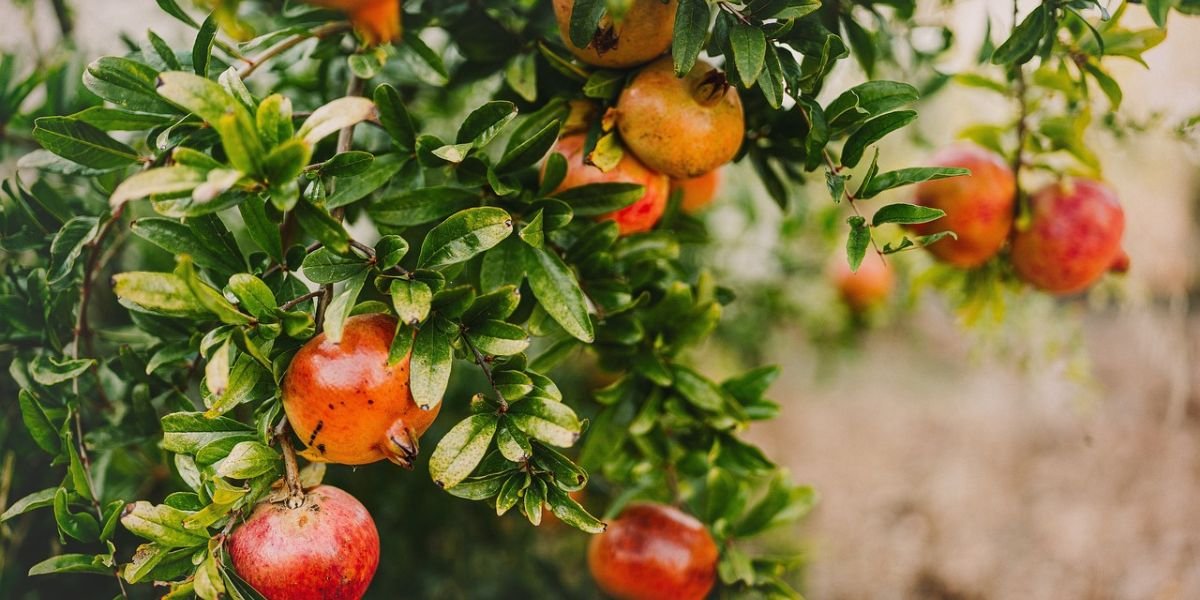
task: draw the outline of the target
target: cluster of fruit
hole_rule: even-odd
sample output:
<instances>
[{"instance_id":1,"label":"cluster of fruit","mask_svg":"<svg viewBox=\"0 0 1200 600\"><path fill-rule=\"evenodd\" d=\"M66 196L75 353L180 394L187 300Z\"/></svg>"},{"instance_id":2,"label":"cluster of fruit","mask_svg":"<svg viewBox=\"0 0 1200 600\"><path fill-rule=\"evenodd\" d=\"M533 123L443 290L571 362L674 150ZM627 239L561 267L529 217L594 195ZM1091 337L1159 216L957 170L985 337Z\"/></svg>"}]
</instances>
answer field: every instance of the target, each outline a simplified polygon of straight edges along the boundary
<instances>
[{"instance_id":1,"label":"cluster of fruit","mask_svg":"<svg viewBox=\"0 0 1200 600\"><path fill-rule=\"evenodd\" d=\"M1129 268L1129 258L1120 245L1124 227L1124 212L1111 188L1096 180L1066 177L1045 186L1028 197L1028 219L1018 219L1017 186L1013 168L995 153L972 145L951 146L934 155L931 161L935 166L969 168L971 176L923 182L916 187L915 203L944 211L945 216L932 222L910 225L915 234L926 235L948 230L955 233L925 247L939 261L963 269L976 269L1001 253L1007 243L1007 258L1017 278L1040 290L1063 295L1081 292L1096 283L1107 271L1123 272ZM867 260L856 274L845 269L836 274L838 288L851 308L864 309L886 297L892 285L893 275L881 260Z\"/></svg>"},{"instance_id":2,"label":"cluster of fruit","mask_svg":"<svg viewBox=\"0 0 1200 600\"><path fill-rule=\"evenodd\" d=\"M644 186L644 194L634 203L599 218L616 221L623 236L651 230L662 218L672 194L679 193L681 210L694 214L713 200L719 183L719 167L734 158L742 144L745 129L742 106L737 90L727 82L723 72L700 60L682 79L674 75L672 57L666 54L671 45L677 3L654 0L635 0L619 24L604 16L593 40L585 49L572 44L569 34L573 0L555 0L554 7L564 44L580 60L593 66L615 69L637 69L612 107L600 117L603 131L617 129L624 147L620 159L602 169L593 159L597 136L590 136L587 130L598 131L586 120L597 118L595 106L582 100L573 103L573 112L584 117L570 119L553 151L566 157L567 171L556 192L594 183L630 183Z\"/></svg>"}]
</instances>

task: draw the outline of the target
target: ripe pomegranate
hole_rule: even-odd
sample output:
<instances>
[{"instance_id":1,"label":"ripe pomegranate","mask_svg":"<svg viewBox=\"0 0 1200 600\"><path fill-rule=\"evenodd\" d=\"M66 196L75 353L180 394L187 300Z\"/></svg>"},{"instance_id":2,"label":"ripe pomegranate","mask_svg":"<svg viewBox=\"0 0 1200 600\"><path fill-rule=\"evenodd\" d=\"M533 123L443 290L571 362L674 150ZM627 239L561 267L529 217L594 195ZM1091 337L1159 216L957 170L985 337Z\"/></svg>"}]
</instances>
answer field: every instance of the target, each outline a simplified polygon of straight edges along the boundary
<instances>
[{"instance_id":1,"label":"ripe pomegranate","mask_svg":"<svg viewBox=\"0 0 1200 600\"><path fill-rule=\"evenodd\" d=\"M718 168L700 176L687 179L671 179L671 190L672 195L676 190L681 190L681 207L684 212L691 214L698 213L708 206L714 198L720 184L721 176Z\"/></svg>"},{"instance_id":2,"label":"ripe pomegranate","mask_svg":"<svg viewBox=\"0 0 1200 600\"><path fill-rule=\"evenodd\" d=\"M588 551L588 560L591 573L601 589L609 595L624 600L699 600L705 598L715 583L718 548L704 525L694 518L670 506L651 503L639 503L628 506L617 519L610 523L606 531L592 538Z\"/></svg>"},{"instance_id":3,"label":"ripe pomegranate","mask_svg":"<svg viewBox=\"0 0 1200 600\"><path fill-rule=\"evenodd\" d=\"M346 13L354 27L362 37L364 42L369 45L376 45L393 41L401 36L401 0L307 0L310 4L340 10Z\"/></svg>"},{"instance_id":4,"label":"ripe pomegranate","mask_svg":"<svg viewBox=\"0 0 1200 600\"><path fill-rule=\"evenodd\" d=\"M971 175L923 182L916 186L916 204L943 210L946 215L932 222L908 226L917 234L924 235L949 230L957 234L957 239L944 238L926 247L939 260L961 268L971 268L979 266L997 254L1009 236L1012 226L1016 188L1015 179L1011 168L1000 156L976 146L960 145L950 147L934 155L931 160L932 166L965 168L971 170Z\"/></svg>"},{"instance_id":5,"label":"ripe pomegranate","mask_svg":"<svg viewBox=\"0 0 1200 600\"><path fill-rule=\"evenodd\" d=\"M554 0L553 5L561 36L568 50L580 60L594 66L610 68L628 68L645 63L663 54L671 45L677 4L676 0L631 0L628 10L619 21L614 21L607 13L602 19L590 44L585 48L576 47L570 40L569 29L574 0Z\"/></svg>"},{"instance_id":6,"label":"ripe pomegranate","mask_svg":"<svg viewBox=\"0 0 1200 600\"><path fill-rule=\"evenodd\" d=\"M644 195L632 204L613 212L599 216L598 220L615 220L622 236L651 230L664 213L669 195L669 181L666 176L649 169L627 150L618 164L607 172L584 162L584 147L586 135L576 134L562 137L553 150L564 155L568 165L566 176L555 192L589 184L607 182L633 183L645 186Z\"/></svg>"},{"instance_id":7,"label":"ripe pomegranate","mask_svg":"<svg viewBox=\"0 0 1200 600\"><path fill-rule=\"evenodd\" d=\"M1109 267L1109 271L1113 273L1123 274L1128 272L1131 266L1131 258L1123 248L1114 259L1113 263Z\"/></svg>"},{"instance_id":8,"label":"ripe pomegranate","mask_svg":"<svg viewBox=\"0 0 1200 600\"><path fill-rule=\"evenodd\" d=\"M851 271L843 255L832 261L829 271L834 284L842 299L853 312L861 313L885 302L892 292L895 277L891 266L873 251L868 251L857 271Z\"/></svg>"},{"instance_id":9,"label":"ripe pomegranate","mask_svg":"<svg viewBox=\"0 0 1200 600\"><path fill-rule=\"evenodd\" d=\"M1124 213L1113 191L1101 182L1085 179L1069 179L1047 186L1031 197L1032 217L1029 227L1016 233L1012 242L1011 261L1019 277L1042 290L1059 294L1067 294L1082 291L1094 283L1115 264L1120 267L1121 239L1124 228Z\"/></svg>"},{"instance_id":10,"label":"ripe pomegranate","mask_svg":"<svg viewBox=\"0 0 1200 600\"><path fill-rule=\"evenodd\" d=\"M231 534L228 540L230 558L238 574L268 600L321 600L336 599L357 600L363 596L373 577L379 562L380 540L374 521L364 506L352 496L339 488L321 485L308 491L300 508L288 508L282 503L263 502L258 505L247 520Z\"/></svg>"},{"instance_id":11,"label":"ripe pomegranate","mask_svg":"<svg viewBox=\"0 0 1200 600\"><path fill-rule=\"evenodd\" d=\"M684 179L700 176L731 160L738 152L744 137L744 119L740 98L735 88L728 84L723 73L702 61L697 61L691 71L681 79L675 76L671 57L664 57L643 68L623 90L616 106L616 121L625 145L649 167L675 178Z\"/></svg>"},{"instance_id":12,"label":"ripe pomegranate","mask_svg":"<svg viewBox=\"0 0 1200 600\"><path fill-rule=\"evenodd\" d=\"M300 454L309 460L354 465L371 463L385 458L408 469L418 450L418 439L438 415L440 404L429 410L421 410L413 400L409 387L409 357L390 367L387 363L388 352L397 323L393 317L381 314L352 316L345 322L342 340L335 344L321 334L306 343L295 355L282 382L283 405L292 428L308 448Z\"/></svg>"}]
</instances>

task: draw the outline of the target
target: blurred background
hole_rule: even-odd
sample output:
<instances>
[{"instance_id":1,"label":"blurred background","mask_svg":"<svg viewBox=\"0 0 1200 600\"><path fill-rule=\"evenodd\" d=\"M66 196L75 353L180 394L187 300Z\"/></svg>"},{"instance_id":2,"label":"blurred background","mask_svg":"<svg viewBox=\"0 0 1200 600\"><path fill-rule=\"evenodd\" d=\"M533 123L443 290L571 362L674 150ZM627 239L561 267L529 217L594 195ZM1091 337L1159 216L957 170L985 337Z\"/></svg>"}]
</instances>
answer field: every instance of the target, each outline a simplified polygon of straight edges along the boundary
<instances>
[{"instance_id":1,"label":"blurred background","mask_svg":"<svg viewBox=\"0 0 1200 600\"><path fill-rule=\"evenodd\" d=\"M751 432L766 452L819 491L822 501L798 533L809 561L802 586L809 598L1059 598L1200 599L1200 240L1200 134L1180 127L1200 111L1200 20L1173 15L1166 41L1145 55L1148 70L1132 60L1112 62L1126 97L1112 131L1097 126L1087 140L1126 208L1125 245L1134 265L1127 276L1109 278L1088 296L1059 300L1028 292L1003 292L1002 301L980 314L953 296L950 275L918 251L892 257L899 280L889 305L862 318L850 318L825 275L845 224L821 183L793 192L792 209L783 215L747 169L727 168L721 197L706 216L716 241L697 252L740 297L726 314L721 334L695 357L716 379L761 360L784 367L772 396L784 406L781 417ZM883 150L887 169L915 165L971 123L1011 121L1015 105L1003 97L949 83L918 106L920 117L907 138L894 135ZM190 35L149 0L82 0L74 2L77 46L83 58L125 51L118 33L139 37L149 27L174 44ZM955 40L934 66L953 74L972 64L990 21L996 38L1012 26L1010 2L919 2L918 23L951 28ZM0 0L0 49L31 61L48 59L62 50L51 1ZM435 538L384 539L385 553L401 570L408 560L453 561L454 539L499 531L532 537L515 518L457 532L449 521ZM561 541L540 533L532 558L520 564L545 576L561 562ZM404 496L372 509L382 521L438 509L404 504ZM864 78L856 66L845 60L828 88L837 92ZM504 576L512 557L470 565L482 580ZM1124 24L1131 29L1152 26L1142 9L1133 6ZM377 478L334 476L353 493ZM113 13L140 29L119 33L111 29ZM582 569L567 569L553 577L587 579ZM16 169L8 156L0 175L8 178Z\"/></svg>"}]
</instances>

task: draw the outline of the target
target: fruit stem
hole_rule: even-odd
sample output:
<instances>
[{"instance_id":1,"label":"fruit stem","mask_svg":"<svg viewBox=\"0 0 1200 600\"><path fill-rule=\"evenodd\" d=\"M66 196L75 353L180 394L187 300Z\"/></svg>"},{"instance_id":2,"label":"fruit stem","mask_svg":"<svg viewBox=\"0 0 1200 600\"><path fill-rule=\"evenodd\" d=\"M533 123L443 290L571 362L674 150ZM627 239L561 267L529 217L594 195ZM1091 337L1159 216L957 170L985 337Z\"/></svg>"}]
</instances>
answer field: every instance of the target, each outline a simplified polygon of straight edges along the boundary
<instances>
[{"instance_id":1,"label":"fruit stem","mask_svg":"<svg viewBox=\"0 0 1200 600\"><path fill-rule=\"evenodd\" d=\"M280 424L276 431L276 438L280 445L283 455L285 470L285 483L289 492L286 502L287 507L292 509L300 507L303 503L304 494L299 475L299 470L294 448L289 438L290 424L285 418Z\"/></svg>"}]
</instances>

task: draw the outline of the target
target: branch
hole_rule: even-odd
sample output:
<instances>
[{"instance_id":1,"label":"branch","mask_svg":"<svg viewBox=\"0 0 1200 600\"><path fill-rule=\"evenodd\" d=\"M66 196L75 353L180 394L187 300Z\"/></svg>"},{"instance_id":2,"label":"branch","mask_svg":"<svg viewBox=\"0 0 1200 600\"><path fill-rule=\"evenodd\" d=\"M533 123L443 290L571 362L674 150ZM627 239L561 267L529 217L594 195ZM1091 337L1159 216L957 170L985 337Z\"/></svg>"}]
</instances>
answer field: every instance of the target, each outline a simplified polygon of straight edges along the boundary
<instances>
[{"instance_id":1,"label":"branch","mask_svg":"<svg viewBox=\"0 0 1200 600\"><path fill-rule=\"evenodd\" d=\"M292 509L299 508L303 503L304 493L299 475L299 471L294 448L288 436L291 428L286 416L277 428L275 434L275 438L279 442L283 455L285 470L285 483L289 493L286 502L287 507Z\"/></svg>"},{"instance_id":2,"label":"branch","mask_svg":"<svg viewBox=\"0 0 1200 600\"><path fill-rule=\"evenodd\" d=\"M285 39L266 50L258 56L243 60L247 63L237 72L240 78L245 79L252 75L256 70L266 62L296 46L306 40L311 38L320 39L333 35L350 31L351 25L347 22L335 22L318 27L310 32L295 35Z\"/></svg>"},{"instance_id":3,"label":"branch","mask_svg":"<svg viewBox=\"0 0 1200 600\"><path fill-rule=\"evenodd\" d=\"M325 292L322 290L315 290L317 291L312 291L287 302L279 306L279 309L287 311L304 302L320 296Z\"/></svg>"},{"instance_id":4,"label":"branch","mask_svg":"<svg viewBox=\"0 0 1200 600\"><path fill-rule=\"evenodd\" d=\"M496 395L497 399L501 406L501 411L505 413L508 409L508 403L499 391L494 379L494 376L488 362L487 358L470 340L466 333L467 329L460 324L460 335L464 343L472 353L476 363L482 371Z\"/></svg>"},{"instance_id":5,"label":"branch","mask_svg":"<svg viewBox=\"0 0 1200 600\"><path fill-rule=\"evenodd\" d=\"M831 155L828 150L823 147L822 152L823 159L827 166L830 172L836 176L841 173L842 168L834 162ZM843 186L843 194L855 215L862 218L862 215L854 201L858 200L851 191L847 187ZM872 233L870 237L871 244L877 254L884 263L886 263L886 259L884 254L878 245ZM807 110L798 102L796 106L811 130L812 122Z\"/></svg>"}]
</instances>

